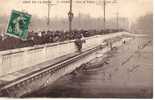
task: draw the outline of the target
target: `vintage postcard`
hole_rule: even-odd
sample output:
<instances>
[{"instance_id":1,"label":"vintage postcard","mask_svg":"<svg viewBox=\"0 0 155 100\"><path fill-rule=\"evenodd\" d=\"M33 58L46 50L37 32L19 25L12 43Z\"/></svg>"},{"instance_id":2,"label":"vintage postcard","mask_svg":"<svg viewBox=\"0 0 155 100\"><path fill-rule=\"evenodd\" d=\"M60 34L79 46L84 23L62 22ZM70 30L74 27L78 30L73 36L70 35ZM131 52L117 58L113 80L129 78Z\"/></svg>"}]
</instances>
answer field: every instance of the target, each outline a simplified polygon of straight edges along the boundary
<instances>
[{"instance_id":1,"label":"vintage postcard","mask_svg":"<svg viewBox=\"0 0 155 100\"><path fill-rule=\"evenodd\" d=\"M0 98L138 98L153 98L153 0L0 0Z\"/></svg>"}]
</instances>

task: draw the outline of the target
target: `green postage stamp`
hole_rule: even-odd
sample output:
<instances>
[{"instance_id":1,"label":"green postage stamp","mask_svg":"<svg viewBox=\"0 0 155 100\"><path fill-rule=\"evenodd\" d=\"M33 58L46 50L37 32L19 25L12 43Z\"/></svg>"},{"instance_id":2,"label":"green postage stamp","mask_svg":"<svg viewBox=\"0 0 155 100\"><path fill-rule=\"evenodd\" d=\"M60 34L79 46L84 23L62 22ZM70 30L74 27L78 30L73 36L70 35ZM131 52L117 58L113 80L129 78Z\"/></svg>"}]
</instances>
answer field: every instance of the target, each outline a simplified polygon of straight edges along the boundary
<instances>
[{"instance_id":1,"label":"green postage stamp","mask_svg":"<svg viewBox=\"0 0 155 100\"><path fill-rule=\"evenodd\" d=\"M9 22L7 28L6 34L14 37L22 39L22 40L26 40L26 39L28 35L28 27L30 23L31 17L31 15L29 14L14 10L13 9L9 20Z\"/></svg>"}]
</instances>

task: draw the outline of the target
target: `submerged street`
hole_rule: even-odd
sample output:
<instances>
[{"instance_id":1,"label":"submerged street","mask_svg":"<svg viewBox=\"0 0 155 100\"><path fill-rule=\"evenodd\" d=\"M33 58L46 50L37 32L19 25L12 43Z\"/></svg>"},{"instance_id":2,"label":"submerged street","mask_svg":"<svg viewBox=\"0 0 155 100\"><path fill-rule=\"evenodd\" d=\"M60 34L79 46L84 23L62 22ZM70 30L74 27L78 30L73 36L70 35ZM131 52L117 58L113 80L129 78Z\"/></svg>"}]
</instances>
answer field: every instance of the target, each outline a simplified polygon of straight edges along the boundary
<instances>
[{"instance_id":1,"label":"submerged street","mask_svg":"<svg viewBox=\"0 0 155 100\"><path fill-rule=\"evenodd\" d=\"M85 97L83 98L93 97L97 98L104 97L126 97L124 98L130 97L134 98L137 97L139 98L152 97L153 80L152 79L153 75L152 54L153 54L152 47L152 41L150 38L146 37L136 37L129 41L124 43L123 45L119 47L115 47L110 51L106 53L103 53L102 50L96 52L96 58L92 60L86 64L82 65L82 68L84 65L85 70L81 69L78 69L75 71L62 77L55 82L49 86L33 93L25 96L23 97Z\"/></svg>"}]
</instances>

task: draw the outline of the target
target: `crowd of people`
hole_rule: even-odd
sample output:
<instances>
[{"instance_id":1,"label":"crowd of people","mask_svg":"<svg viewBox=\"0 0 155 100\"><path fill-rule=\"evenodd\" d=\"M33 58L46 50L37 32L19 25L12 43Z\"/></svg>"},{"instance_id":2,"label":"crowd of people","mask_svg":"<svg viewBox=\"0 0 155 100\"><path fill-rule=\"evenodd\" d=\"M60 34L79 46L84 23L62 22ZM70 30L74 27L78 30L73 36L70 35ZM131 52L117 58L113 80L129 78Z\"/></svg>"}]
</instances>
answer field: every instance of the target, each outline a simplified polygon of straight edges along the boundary
<instances>
[{"instance_id":1,"label":"crowd of people","mask_svg":"<svg viewBox=\"0 0 155 100\"><path fill-rule=\"evenodd\" d=\"M33 31L29 32L28 35L27 40L24 41L20 39L8 36L2 37L4 36L0 36L0 51L10 49L12 49L26 47L31 46L44 44L49 43L61 42L69 40L72 40L77 38L81 38L81 36L88 37L96 35L106 34L111 33L118 32L118 30L109 30L107 29L106 31L102 30L98 31L99 30L73 30L72 33L71 33L67 31L41 31L37 32Z\"/></svg>"}]
</instances>

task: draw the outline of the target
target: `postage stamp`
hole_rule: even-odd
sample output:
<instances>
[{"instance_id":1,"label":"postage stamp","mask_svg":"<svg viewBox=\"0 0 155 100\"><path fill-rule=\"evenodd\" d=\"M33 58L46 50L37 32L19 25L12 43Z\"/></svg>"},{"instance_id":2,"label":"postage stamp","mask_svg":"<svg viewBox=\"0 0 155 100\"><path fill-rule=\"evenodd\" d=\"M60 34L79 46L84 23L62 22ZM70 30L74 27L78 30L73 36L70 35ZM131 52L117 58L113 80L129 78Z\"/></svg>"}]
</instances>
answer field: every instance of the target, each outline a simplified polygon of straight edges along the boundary
<instances>
[{"instance_id":1,"label":"postage stamp","mask_svg":"<svg viewBox=\"0 0 155 100\"><path fill-rule=\"evenodd\" d=\"M28 27L30 23L31 15L26 13L14 10L13 9L9 20L9 21L6 34L14 37L19 38L23 40L26 40L28 31Z\"/></svg>"}]
</instances>

